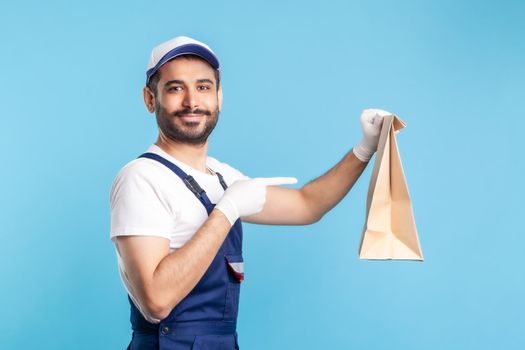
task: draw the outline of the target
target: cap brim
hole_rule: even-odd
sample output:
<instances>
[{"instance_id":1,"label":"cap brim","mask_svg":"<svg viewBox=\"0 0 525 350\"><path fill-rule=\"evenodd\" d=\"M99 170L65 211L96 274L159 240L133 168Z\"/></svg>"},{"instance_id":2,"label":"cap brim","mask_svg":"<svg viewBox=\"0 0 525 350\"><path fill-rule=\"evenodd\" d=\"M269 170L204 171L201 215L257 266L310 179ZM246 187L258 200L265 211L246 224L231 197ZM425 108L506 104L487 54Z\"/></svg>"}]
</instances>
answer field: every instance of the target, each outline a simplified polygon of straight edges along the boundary
<instances>
[{"instance_id":1,"label":"cap brim","mask_svg":"<svg viewBox=\"0 0 525 350\"><path fill-rule=\"evenodd\" d=\"M146 84L148 83L150 78L156 73L161 66L170 60L175 58L178 56L186 54L190 54L198 56L204 59L215 69L219 69L219 62L216 56L211 51L204 47L200 45L194 44L186 44L175 48L166 53L159 61L157 64L146 72L147 75Z\"/></svg>"}]
</instances>

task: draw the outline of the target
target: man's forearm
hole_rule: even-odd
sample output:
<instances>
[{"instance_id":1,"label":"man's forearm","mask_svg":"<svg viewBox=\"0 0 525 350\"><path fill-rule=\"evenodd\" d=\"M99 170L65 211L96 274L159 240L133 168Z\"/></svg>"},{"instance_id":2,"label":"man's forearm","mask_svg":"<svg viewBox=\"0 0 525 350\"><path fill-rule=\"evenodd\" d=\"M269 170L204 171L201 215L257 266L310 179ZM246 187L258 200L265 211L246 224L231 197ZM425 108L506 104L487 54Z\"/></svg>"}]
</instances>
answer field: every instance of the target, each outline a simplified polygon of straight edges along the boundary
<instances>
[{"instance_id":1,"label":"man's forearm","mask_svg":"<svg viewBox=\"0 0 525 350\"><path fill-rule=\"evenodd\" d=\"M211 213L206 221L189 241L184 246L162 259L154 272L152 282L150 297L155 300L150 300L150 305L155 305L155 313L161 319L167 316L172 309L192 290L202 277L212 262L229 231L231 227L230 223L223 213L216 209Z\"/></svg>"},{"instance_id":2,"label":"man's forearm","mask_svg":"<svg viewBox=\"0 0 525 350\"><path fill-rule=\"evenodd\" d=\"M314 216L318 220L327 212L340 202L353 186L365 168L368 163L362 162L350 151L345 155L343 159L322 176L308 183L300 190Z\"/></svg>"}]
</instances>

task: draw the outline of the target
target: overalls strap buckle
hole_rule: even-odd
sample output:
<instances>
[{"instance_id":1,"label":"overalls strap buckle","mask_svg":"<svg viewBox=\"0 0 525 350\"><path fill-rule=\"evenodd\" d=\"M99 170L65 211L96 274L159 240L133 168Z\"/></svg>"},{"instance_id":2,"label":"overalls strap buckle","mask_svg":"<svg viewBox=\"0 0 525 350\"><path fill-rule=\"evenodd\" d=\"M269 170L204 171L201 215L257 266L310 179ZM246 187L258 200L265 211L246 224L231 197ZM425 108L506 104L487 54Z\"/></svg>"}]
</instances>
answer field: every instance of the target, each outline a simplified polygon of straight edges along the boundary
<instances>
[{"instance_id":1,"label":"overalls strap buckle","mask_svg":"<svg viewBox=\"0 0 525 350\"><path fill-rule=\"evenodd\" d=\"M219 181L224 190L226 190L228 187L223 177L219 172L215 172L217 175L219 179Z\"/></svg>"},{"instance_id":2,"label":"overalls strap buckle","mask_svg":"<svg viewBox=\"0 0 525 350\"><path fill-rule=\"evenodd\" d=\"M196 181L191 175L187 175L183 180L183 181L190 191L199 198L201 198L204 191Z\"/></svg>"}]
</instances>

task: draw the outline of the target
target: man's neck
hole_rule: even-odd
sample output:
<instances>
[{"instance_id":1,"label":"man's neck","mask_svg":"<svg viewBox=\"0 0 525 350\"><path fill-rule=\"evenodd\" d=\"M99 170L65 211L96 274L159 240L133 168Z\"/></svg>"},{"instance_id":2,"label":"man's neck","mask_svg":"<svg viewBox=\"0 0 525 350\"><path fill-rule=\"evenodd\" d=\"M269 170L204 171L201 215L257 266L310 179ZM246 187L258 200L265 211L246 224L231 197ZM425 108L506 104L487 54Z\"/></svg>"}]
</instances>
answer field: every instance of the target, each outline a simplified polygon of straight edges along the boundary
<instances>
[{"instance_id":1,"label":"man's neck","mask_svg":"<svg viewBox=\"0 0 525 350\"><path fill-rule=\"evenodd\" d=\"M206 162L208 146L208 141L201 145L194 145L182 143L171 140L167 140L160 136L155 144L171 156L184 163L204 173L208 173Z\"/></svg>"}]
</instances>

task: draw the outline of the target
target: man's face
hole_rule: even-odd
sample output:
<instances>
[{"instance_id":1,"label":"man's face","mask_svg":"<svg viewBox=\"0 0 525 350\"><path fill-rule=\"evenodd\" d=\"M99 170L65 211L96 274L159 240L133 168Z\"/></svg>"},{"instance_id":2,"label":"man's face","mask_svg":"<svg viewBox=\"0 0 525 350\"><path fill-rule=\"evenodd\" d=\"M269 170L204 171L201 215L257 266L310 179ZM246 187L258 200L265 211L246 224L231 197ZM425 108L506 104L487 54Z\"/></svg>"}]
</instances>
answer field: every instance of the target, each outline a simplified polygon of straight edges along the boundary
<instances>
[{"instance_id":1,"label":"man's face","mask_svg":"<svg viewBox=\"0 0 525 350\"><path fill-rule=\"evenodd\" d=\"M213 68L204 61L197 59L177 58L166 63L159 69L160 77L157 87L157 95L155 101L156 118L160 131L167 137L172 140L190 144L204 144L214 128L218 120L220 105L219 96Z\"/></svg>"}]
</instances>

